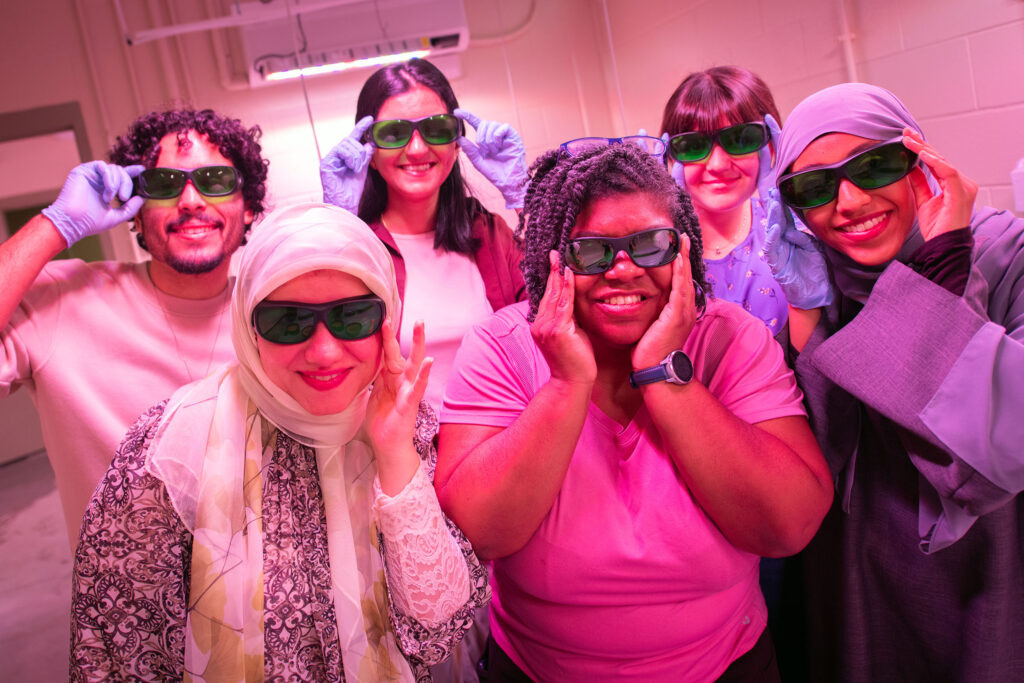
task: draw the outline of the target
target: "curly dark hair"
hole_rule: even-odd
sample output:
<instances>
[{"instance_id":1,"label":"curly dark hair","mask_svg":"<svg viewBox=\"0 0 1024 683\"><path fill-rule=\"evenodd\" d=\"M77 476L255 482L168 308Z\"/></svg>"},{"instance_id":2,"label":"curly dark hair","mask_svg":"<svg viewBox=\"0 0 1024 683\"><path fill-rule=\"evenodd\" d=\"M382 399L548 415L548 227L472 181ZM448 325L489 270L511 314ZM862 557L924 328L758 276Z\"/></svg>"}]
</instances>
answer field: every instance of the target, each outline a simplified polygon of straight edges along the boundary
<instances>
[{"instance_id":1,"label":"curly dark hair","mask_svg":"<svg viewBox=\"0 0 1024 683\"><path fill-rule=\"evenodd\" d=\"M417 58L386 66L373 73L364 84L358 96L355 118L356 123L367 115L376 117L386 100L418 86L426 87L436 93L451 114L459 105L451 85L441 71L427 60ZM435 247L451 252L466 254L473 254L479 246L472 236L471 228L478 216L483 216L493 227L494 216L472 195L461 173L460 164L456 162L448 176L440 186L435 231ZM357 213L367 223L377 222L388 205L388 189L385 181L378 171L371 166L368 171Z\"/></svg>"},{"instance_id":2,"label":"curly dark hair","mask_svg":"<svg viewBox=\"0 0 1024 683\"><path fill-rule=\"evenodd\" d=\"M689 259L696 290L696 303L699 311L706 305L707 286L702 258L702 240L698 220L688 193L677 185L659 160L630 143L596 148L571 156L560 147L546 152L535 161L530 170L531 178L516 233L522 243L524 254L520 266L523 273L530 302L529 321L534 321L550 270L548 255L552 248L562 254L582 209L594 200L622 194L645 193L663 202L677 229L689 236L691 243Z\"/></svg>"},{"instance_id":3,"label":"curly dark hair","mask_svg":"<svg viewBox=\"0 0 1024 683\"><path fill-rule=\"evenodd\" d=\"M120 165L142 164L150 168L154 166L161 152L160 141L170 133L178 133L179 144L184 143L188 131L193 130L207 137L240 173L242 195L247 209L251 211L254 219L265 211L266 184L269 162L263 158L259 142L262 132L258 125L246 129L239 120L229 118L211 110L177 109L146 114L133 123L126 135L118 137L109 152L110 162ZM246 232L252 226L247 223Z\"/></svg>"}]
</instances>

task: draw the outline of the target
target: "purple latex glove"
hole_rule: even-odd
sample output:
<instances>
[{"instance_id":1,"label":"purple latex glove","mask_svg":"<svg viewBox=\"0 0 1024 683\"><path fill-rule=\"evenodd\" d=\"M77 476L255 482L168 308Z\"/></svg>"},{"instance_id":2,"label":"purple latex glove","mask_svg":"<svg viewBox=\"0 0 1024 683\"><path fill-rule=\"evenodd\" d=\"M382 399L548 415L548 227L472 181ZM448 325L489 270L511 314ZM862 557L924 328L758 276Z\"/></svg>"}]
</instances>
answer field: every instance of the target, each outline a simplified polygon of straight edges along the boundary
<instances>
[{"instance_id":1,"label":"purple latex glove","mask_svg":"<svg viewBox=\"0 0 1024 683\"><path fill-rule=\"evenodd\" d=\"M772 150L777 147L781 133L781 129L779 125L771 114L765 114L764 119L769 135L769 144L765 145L758 151L759 167L756 185L759 197L766 210L764 215L768 215L767 206L767 199L770 191L774 186L774 178L772 162Z\"/></svg>"},{"instance_id":2,"label":"purple latex glove","mask_svg":"<svg viewBox=\"0 0 1024 683\"><path fill-rule=\"evenodd\" d=\"M475 143L463 136L457 139L462 150L481 174L485 176L501 193L506 202L506 209L521 209L524 203L525 191L528 180L524 145L520 136L509 124L492 121L485 121L463 109L455 109L454 114L476 129Z\"/></svg>"},{"instance_id":3,"label":"purple latex glove","mask_svg":"<svg viewBox=\"0 0 1024 683\"><path fill-rule=\"evenodd\" d=\"M671 137L668 132L664 132L661 137L665 144L667 157L666 164L669 164L669 171L671 176L675 181L678 187L686 190L686 185L684 175L684 163L674 159L669 151L669 141Z\"/></svg>"},{"instance_id":4,"label":"purple latex glove","mask_svg":"<svg viewBox=\"0 0 1024 683\"><path fill-rule=\"evenodd\" d=\"M365 182L368 167L375 148L370 142L361 142L364 135L374 122L374 118L368 115L361 119L350 134L344 138L320 160L320 172L324 202L356 213Z\"/></svg>"},{"instance_id":5,"label":"purple latex glove","mask_svg":"<svg viewBox=\"0 0 1024 683\"><path fill-rule=\"evenodd\" d=\"M100 161L93 161L78 165L69 174L56 201L41 211L55 226L69 247L84 237L106 231L133 217L146 200L142 197L133 197L133 178L145 170L145 166L135 165L124 167ZM116 195L123 203L120 207L112 207L111 202Z\"/></svg>"},{"instance_id":6,"label":"purple latex glove","mask_svg":"<svg viewBox=\"0 0 1024 683\"><path fill-rule=\"evenodd\" d=\"M827 265L815 238L799 229L789 209L780 201L777 189L773 187L767 192L766 235L763 250L763 257L783 291L790 306L800 309L812 309L831 304L833 297Z\"/></svg>"}]
</instances>

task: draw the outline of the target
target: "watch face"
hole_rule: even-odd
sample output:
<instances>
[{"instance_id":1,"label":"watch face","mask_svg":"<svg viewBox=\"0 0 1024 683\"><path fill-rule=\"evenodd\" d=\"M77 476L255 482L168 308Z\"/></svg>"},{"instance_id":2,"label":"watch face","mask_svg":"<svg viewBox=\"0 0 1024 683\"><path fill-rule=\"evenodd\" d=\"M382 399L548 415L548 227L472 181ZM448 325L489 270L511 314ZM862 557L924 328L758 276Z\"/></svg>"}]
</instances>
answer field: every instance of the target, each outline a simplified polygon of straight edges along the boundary
<instances>
[{"instance_id":1,"label":"watch face","mask_svg":"<svg viewBox=\"0 0 1024 683\"><path fill-rule=\"evenodd\" d=\"M679 351L671 354L671 362L673 373L678 379L684 383L691 381L693 376L693 367L691 361L685 353Z\"/></svg>"}]
</instances>

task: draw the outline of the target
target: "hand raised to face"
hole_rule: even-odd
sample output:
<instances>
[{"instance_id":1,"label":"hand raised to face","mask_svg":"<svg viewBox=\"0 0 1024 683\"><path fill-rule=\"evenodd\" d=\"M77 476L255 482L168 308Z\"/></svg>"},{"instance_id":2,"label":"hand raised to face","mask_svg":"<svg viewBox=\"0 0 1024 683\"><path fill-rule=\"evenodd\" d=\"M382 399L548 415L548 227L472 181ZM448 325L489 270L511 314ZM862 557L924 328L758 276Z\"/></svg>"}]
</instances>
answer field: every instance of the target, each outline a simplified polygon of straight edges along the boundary
<instances>
[{"instance_id":1,"label":"hand raised to face","mask_svg":"<svg viewBox=\"0 0 1024 683\"><path fill-rule=\"evenodd\" d=\"M549 366L552 378L572 383L593 384L597 371L593 349L585 331L577 325L574 317L575 287L575 274L562 266L558 252L553 250L549 254L550 270L545 291L539 304L537 315L531 326L531 334Z\"/></svg>"},{"instance_id":2,"label":"hand raised to face","mask_svg":"<svg viewBox=\"0 0 1024 683\"><path fill-rule=\"evenodd\" d=\"M929 186L924 174L917 170L908 175L916 204L919 228L926 241L940 234L969 226L978 187L977 183L962 175L957 169L917 132L909 128L904 128L902 142L908 149L916 153L920 162L926 165L938 184L942 194L935 195Z\"/></svg>"},{"instance_id":3,"label":"hand raised to face","mask_svg":"<svg viewBox=\"0 0 1024 683\"><path fill-rule=\"evenodd\" d=\"M401 452L412 443L419 406L425 392L433 359L425 356L425 335L423 321L417 321L414 326L412 346L408 360L402 356L392 321L386 318L381 329L383 352L383 368L375 381L367 407L365 420L366 430L381 468L386 468L390 464L389 455Z\"/></svg>"},{"instance_id":4,"label":"hand raised to face","mask_svg":"<svg viewBox=\"0 0 1024 683\"><path fill-rule=\"evenodd\" d=\"M681 349L693 329L697 319L696 295L689 258L690 244L689 236L683 234L679 253L672 262L672 282L667 304L663 307L659 315L633 349L631 359L635 369L647 368L661 362L671 351Z\"/></svg>"}]
</instances>

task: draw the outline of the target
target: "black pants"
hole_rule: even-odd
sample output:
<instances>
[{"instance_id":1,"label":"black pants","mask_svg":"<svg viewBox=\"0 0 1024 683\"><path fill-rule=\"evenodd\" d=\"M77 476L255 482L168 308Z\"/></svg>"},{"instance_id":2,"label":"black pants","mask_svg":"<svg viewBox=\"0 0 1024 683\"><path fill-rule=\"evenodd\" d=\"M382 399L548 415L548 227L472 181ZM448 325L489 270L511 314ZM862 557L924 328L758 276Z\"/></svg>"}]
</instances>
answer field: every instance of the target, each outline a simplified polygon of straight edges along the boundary
<instances>
[{"instance_id":1,"label":"black pants","mask_svg":"<svg viewBox=\"0 0 1024 683\"><path fill-rule=\"evenodd\" d=\"M766 628L751 650L734 660L725 672L717 679L716 683L780 683L781 679L778 671L774 647L769 633ZM487 651L488 664L487 669L487 683L534 683L497 644L492 637L489 637Z\"/></svg>"}]
</instances>

